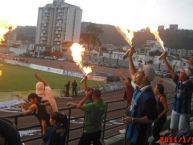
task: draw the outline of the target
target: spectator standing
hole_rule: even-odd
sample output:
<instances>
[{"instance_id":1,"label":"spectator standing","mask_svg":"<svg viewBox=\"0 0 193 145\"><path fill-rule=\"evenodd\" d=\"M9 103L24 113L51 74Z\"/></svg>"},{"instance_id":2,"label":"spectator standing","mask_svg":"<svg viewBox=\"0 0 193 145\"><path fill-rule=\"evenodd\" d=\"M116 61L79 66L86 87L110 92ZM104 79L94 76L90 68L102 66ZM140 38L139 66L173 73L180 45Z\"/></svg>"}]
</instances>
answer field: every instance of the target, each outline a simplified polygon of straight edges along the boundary
<instances>
[{"instance_id":1,"label":"spectator standing","mask_svg":"<svg viewBox=\"0 0 193 145\"><path fill-rule=\"evenodd\" d=\"M129 112L129 106L130 108L133 92L134 90L131 84L131 79L128 77L127 76L122 70L119 70L118 72L123 81L125 88L123 99L127 101L127 105L125 113L126 117L127 116ZM126 132L125 128L118 131L121 133L125 133Z\"/></svg>"},{"instance_id":2,"label":"spectator standing","mask_svg":"<svg viewBox=\"0 0 193 145\"><path fill-rule=\"evenodd\" d=\"M75 97L77 96L77 81L75 79L72 83L72 96Z\"/></svg>"},{"instance_id":3,"label":"spectator standing","mask_svg":"<svg viewBox=\"0 0 193 145\"><path fill-rule=\"evenodd\" d=\"M84 130L78 145L91 145L92 142L93 144L94 145L102 145L102 143L100 141L102 125L102 121L103 121L106 109L106 103L104 103L101 97L101 93L100 90L96 89L97 90L89 91L88 91L85 97L78 103L68 102L67 105L73 107L75 107L81 109L85 112L84 126ZM89 103L84 103L87 101L91 94L92 94L92 98L93 102Z\"/></svg>"},{"instance_id":4,"label":"spectator standing","mask_svg":"<svg viewBox=\"0 0 193 145\"><path fill-rule=\"evenodd\" d=\"M172 78L176 85L174 100L171 116L171 120L170 125L171 133L172 135L176 135L178 131L190 129L190 122L189 120L191 112L191 104L193 89L193 83L189 78L190 74L191 76L191 71L187 68L182 68L179 73L179 75L176 74L174 70L169 63L167 59L167 52L164 52L163 59L164 62L168 70L172 77ZM190 64L192 65L191 62Z\"/></svg>"},{"instance_id":5,"label":"spectator standing","mask_svg":"<svg viewBox=\"0 0 193 145\"><path fill-rule=\"evenodd\" d=\"M30 104L30 105L27 109L22 106L24 105L21 105L22 116L23 115L25 115L33 113L36 116L40 123L41 128L41 132L42 136L44 136L47 130L47 128L50 124L49 123L49 114L48 114L44 105L41 105L39 97L36 93L32 93L28 96L28 100Z\"/></svg>"},{"instance_id":6,"label":"spectator standing","mask_svg":"<svg viewBox=\"0 0 193 145\"><path fill-rule=\"evenodd\" d=\"M143 68L139 68L136 72L136 70L133 63L132 57L135 51L132 47L129 52L128 59L129 67L129 71L131 78L131 79L136 85L136 87L133 94L129 112L127 117L124 117L123 120L124 123L127 123L127 127L125 139L126 139L125 144L128 145L147 145L148 143L148 138L150 134L152 122L157 118L156 103L155 97L150 83L154 78L155 73L153 67L149 65L144 65Z\"/></svg>"},{"instance_id":7,"label":"spectator standing","mask_svg":"<svg viewBox=\"0 0 193 145\"><path fill-rule=\"evenodd\" d=\"M162 128L165 123L167 119L167 113L169 110L168 108L166 96L164 90L164 86L160 83L158 83L154 89L154 93L156 97L157 103L158 118L155 121L153 125L153 135L154 139L153 142L155 142L159 140L160 138L160 133L162 129Z\"/></svg>"},{"instance_id":8,"label":"spectator standing","mask_svg":"<svg viewBox=\"0 0 193 145\"><path fill-rule=\"evenodd\" d=\"M65 90L66 88L65 95L67 97L71 96L70 95L69 93L70 89L70 82L69 80L67 84L65 84Z\"/></svg>"},{"instance_id":9,"label":"spectator standing","mask_svg":"<svg viewBox=\"0 0 193 145\"><path fill-rule=\"evenodd\" d=\"M44 140L44 144L42 145L65 145L66 138L68 131L68 121L66 115L63 114L58 112L55 112L50 115L50 123L51 127L49 127L47 132L43 139Z\"/></svg>"}]
</instances>

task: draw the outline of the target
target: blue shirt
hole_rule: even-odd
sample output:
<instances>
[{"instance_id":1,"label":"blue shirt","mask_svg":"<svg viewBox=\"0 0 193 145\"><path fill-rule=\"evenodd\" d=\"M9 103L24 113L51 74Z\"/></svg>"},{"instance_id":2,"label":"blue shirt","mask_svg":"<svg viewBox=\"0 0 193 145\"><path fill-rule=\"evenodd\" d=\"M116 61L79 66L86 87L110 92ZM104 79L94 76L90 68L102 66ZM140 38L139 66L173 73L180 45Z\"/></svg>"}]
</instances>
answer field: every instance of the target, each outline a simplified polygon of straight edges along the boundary
<instances>
[{"instance_id":1,"label":"blue shirt","mask_svg":"<svg viewBox=\"0 0 193 145\"><path fill-rule=\"evenodd\" d=\"M191 101L193 90L193 85L192 81L188 80L183 82L182 81L178 81L178 76L176 76L174 80L174 81L176 84L175 94L174 99L173 110L174 110L179 113L186 114L190 114L191 112Z\"/></svg>"},{"instance_id":2,"label":"blue shirt","mask_svg":"<svg viewBox=\"0 0 193 145\"><path fill-rule=\"evenodd\" d=\"M145 89L135 90L133 94L132 101L131 103L129 116L134 117L140 118L146 116L151 120L153 120L157 118L156 102L151 86L146 86ZM133 144L140 145L146 145L151 129L151 124L141 124L136 123L132 124L128 124L126 136L129 141Z\"/></svg>"}]
</instances>

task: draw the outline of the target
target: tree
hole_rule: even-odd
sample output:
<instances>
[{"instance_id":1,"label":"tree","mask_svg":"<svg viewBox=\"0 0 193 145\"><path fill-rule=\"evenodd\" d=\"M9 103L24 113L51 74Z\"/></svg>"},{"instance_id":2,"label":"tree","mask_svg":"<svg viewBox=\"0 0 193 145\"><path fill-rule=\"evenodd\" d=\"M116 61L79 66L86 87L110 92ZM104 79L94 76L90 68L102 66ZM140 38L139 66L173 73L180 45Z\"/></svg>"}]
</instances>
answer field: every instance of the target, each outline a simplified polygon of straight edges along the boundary
<instances>
[{"instance_id":1,"label":"tree","mask_svg":"<svg viewBox=\"0 0 193 145\"><path fill-rule=\"evenodd\" d=\"M91 51L91 49L95 49L96 46L100 46L101 44L100 38L99 37L103 32L102 28L98 26L96 25L98 24L90 23L86 28L86 32L81 34L81 40L82 42L87 44L88 46L89 51Z\"/></svg>"}]
</instances>

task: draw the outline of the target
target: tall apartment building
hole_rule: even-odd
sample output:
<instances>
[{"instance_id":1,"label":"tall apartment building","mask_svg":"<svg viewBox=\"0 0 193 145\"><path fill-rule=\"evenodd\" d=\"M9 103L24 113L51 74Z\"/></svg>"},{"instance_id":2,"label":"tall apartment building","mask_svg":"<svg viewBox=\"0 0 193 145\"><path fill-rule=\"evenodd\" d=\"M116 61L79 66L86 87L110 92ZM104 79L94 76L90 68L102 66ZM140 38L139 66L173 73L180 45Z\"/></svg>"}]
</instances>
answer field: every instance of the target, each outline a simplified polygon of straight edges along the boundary
<instances>
[{"instance_id":1,"label":"tall apartment building","mask_svg":"<svg viewBox=\"0 0 193 145\"><path fill-rule=\"evenodd\" d=\"M66 41L78 42L79 40L81 27L82 9L79 7L65 3L64 0L53 0L53 4L48 4L44 7L39 8L37 24L36 37L35 43L37 44L50 46L53 48L61 49Z\"/></svg>"}]
</instances>

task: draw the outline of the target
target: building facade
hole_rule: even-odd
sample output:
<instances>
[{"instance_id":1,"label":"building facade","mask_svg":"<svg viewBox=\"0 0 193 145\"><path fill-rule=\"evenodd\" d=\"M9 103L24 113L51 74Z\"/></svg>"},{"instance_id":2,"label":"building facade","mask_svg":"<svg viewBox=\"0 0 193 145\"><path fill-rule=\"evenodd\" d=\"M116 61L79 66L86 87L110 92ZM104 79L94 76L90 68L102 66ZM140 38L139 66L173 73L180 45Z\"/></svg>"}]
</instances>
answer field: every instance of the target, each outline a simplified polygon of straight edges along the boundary
<instances>
[{"instance_id":1,"label":"building facade","mask_svg":"<svg viewBox=\"0 0 193 145\"><path fill-rule=\"evenodd\" d=\"M79 42L80 33L81 27L82 9L78 7L64 2L64 0L53 0L53 4L48 4L44 7L40 7L38 13L37 27L36 34L36 38L35 43L38 45L45 45L50 47L54 49L52 51L58 50L58 51L62 49L65 42L69 41L74 42Z\"/></svg>"},{"instance_id":2,"label":"building facade","mask_svg":"<svg viewBox=\"0 0 193 145\"><path fill-rule=\"evenodd\" d=\"M176 24L170 24L169 29L174 31L178 30L178 25Z\"/></svg>"}]
</instances>

